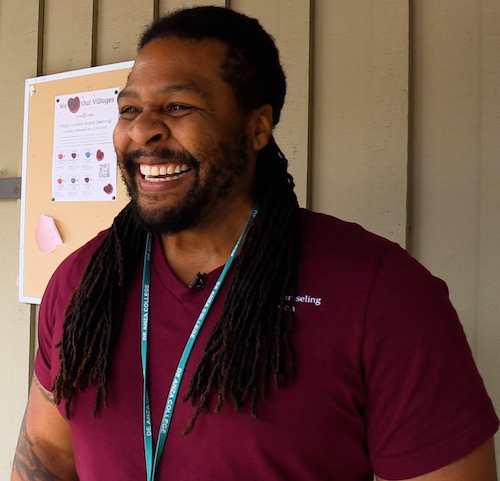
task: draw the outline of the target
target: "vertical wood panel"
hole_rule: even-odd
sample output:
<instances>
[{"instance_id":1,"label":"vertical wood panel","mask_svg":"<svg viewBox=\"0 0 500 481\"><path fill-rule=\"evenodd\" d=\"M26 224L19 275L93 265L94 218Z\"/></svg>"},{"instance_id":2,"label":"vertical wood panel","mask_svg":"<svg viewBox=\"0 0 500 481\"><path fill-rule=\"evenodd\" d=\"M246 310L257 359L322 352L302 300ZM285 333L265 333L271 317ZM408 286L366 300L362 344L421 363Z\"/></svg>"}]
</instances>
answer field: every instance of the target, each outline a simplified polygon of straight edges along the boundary
<instances>
[{"instance_id":1,"label":"vertical wood panel","mask_svg":"<svg viewBox=\"0 0 500 481\"><path fill-rule=\"evenodd\" d=\"M479 290L477 360L496 408L500 413L500 379L498 373L500 362L500 223L500 103L499 89L500 69L500 3L495 0L483 0L482 5L482 61L481 138L480 219L479 244L480 248L479 277ZM497 441L497 459L500 459L500 443Z\"/></svg>"},{"instance_id":2,"label":"vertical wood panel","mask_svg":"<svg viewBox=\"0 0 500 481\"><path fill-rule=\"evenodd\" d=\"M362 224L369 229L405 245L406 239L406 212L408 144L408 2L397 0L383 2L335 0L316 2L314 30L314 95L312 177L312 207L317 210L333 214Z\"/></svg>"},{"instance_id":3,"label":"vertical wood panel","mask_svg":"<svg viewBox=\"0 0 500 481\"><path fill-rule=\"evenodd\" d=\"M412 132L411 199L412 222L411 231L411 252L438 276L446 280L449 286L451 298L455 305L474 351L476 346L478 270L479 193L481 148L480 141L481 93L480 74L481 70L480 3L471 0L461 3L459 9L453 0L443 0L439 2L414 2L412 23L413 27L414 58ZM449 18L443 24L442 18Z\"/></svg>"},{"instance_id":4,"label":"vertical wood panel","mask_svg":"<svg viewBox=\"0 0 500 481\"><path fill-rule=\"evenodd\" d=\"M251 2L240 0L231 0L230 4L231 8L258 19L262 25L275 39L281 56L281 60L287 77L287 94L281 118L275 133L276 139L278 144L288 158L290 165L289 169L295 179L297 195L302 206L308 205L309 122L310 118L310 40L311 6L309 0L283 0L271 2L267 0L255 0Z\"/></svg>"},{"instance_id":5,"label":"vertical wood panel","mask_svg":"<svg viewBox=\"0 0 500 481\"><path fill-rule=\"evenodd\" d=\"M43 53L43 75L90 67L92 59L92 2L76 0L45 0L45 13L43 39L44 46Z\"/></svg>"},{"instance_id":6,"label":"vertical wood panel","mask_svg":"<svg viewBox=\"0 0 500 481\"><path fill-rule=\"evenodd\" d=\"M0 327L0 364L3 368L2 388L0 394L0 479L10 479L11 466L26 402L28 390L30 359L30 306L19 304L17 283L19 266L19 224L20 202L15 200L2 200L0 204L0 218L2 222L0 246L0 305L2 309ZM38 4L37 0L22 0L12 1L0 0L0 80L0 102L4 110L4 115L0 116L0 137L2 149L0 160L0 177L17 177L21 175L24 86L24 79L35 75L37 67L37 42Z\"/></svg>"},{"instance_id":7,"label":"vertical wood panel","mask_svg":"<svg viewBox=\"0 0 500 481\"><path fill-rule=\"evenodd\" d=\"M154 4L153 0L123 0L119 1L113 0L100 0L99 9L97 35L97 65L103 65L125 61L132 60L136 57L137 49L137 42L143 31L150 23L153 19L154 11Z\"/></svg>"}]
</instances>

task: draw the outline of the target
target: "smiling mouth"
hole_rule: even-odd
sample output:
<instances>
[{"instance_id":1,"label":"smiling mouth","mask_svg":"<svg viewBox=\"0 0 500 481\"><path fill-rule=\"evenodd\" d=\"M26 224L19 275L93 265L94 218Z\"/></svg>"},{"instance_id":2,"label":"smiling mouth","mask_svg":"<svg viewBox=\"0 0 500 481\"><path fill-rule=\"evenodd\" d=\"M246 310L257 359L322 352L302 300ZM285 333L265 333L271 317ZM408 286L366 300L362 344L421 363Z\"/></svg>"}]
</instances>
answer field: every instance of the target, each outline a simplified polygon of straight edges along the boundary
<instances>
[{"instance_id":1,"label":"smiling mouth","mask_svg":"<svg viewBox=\"0 0 500 481\"><path fill-rule=\"evenodd\" d=\"M186 164L178 165L168 164L152 165L140 164L140 173L144 176L145 180L152 182L166 182L176 180L190 170L190 167Z\"/></svg>"}]
</instances>

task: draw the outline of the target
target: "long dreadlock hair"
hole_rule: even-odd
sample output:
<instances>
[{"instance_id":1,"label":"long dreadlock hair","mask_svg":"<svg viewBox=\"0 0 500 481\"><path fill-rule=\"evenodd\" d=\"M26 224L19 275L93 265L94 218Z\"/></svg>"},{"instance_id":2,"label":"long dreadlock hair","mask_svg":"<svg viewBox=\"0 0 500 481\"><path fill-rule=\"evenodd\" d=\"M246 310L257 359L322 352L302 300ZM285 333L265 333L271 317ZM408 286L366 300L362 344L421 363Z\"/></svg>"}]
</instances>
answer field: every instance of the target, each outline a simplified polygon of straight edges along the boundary
<instances>
[{"instance_id":1,"label":"long dreadlock hair","mask_svg":"<svg viewBox=\"0 0 500 481\"><path fill-rule=\"evenodd\" d=\"M186 432L192 429L198 414L209 409L211 399L217 394L216 413L228 398L232 399L236 410L250 402L250 411L256 418L258 401L267 396L271 379L277 388L293 379L295 363L290 338L293 321L292 309L286 307L295 291L300 244L300 215L292 177L287 171L288 163L272 136L267 145L258 153L255 180L260 212L247 233L220 317L211 333L202 357L194 373L184 400L197 405ZM97 390L94 415L102 404L107 405L107 382L114 346L119 333L129 284L142 259L145 244L146 232L137 218L133 205L129 204L115 219L105 238L93 255L67 307L60 348L60 368L53 385L55 401L66 400L66 412L69 417L69 405L75 392L96 384ZM286 82L275 44L256 20L224 8L214 7L198 7L178 11L154 23L144 34L139 44L139 50L154 39L172 36L194 40L207 38L219 40L227 45L227 53L221 69L223 79L232 87L241 110L245 113L267 103L273 107L273 123L278 123L285 96Z\"/></svg>"}]
</instances>

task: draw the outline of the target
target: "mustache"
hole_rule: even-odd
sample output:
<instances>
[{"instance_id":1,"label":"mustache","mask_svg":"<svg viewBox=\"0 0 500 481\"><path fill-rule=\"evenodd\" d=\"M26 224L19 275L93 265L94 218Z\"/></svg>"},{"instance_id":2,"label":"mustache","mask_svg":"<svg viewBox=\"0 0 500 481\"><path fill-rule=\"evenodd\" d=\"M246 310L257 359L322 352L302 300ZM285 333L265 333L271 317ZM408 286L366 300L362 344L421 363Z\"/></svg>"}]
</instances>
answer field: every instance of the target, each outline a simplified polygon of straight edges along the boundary
<instances>
[{"instance_id":1,"label":"mustache","mask_svg":"<svg viewBox=\"0 0 500 481\"><path fill-rule=\"evenodd\" d=\"M126 167L130 167L134 165L137 160L144 156L151 157L156 157L165 163L172 162L177 162L186 164L191 168L198 168L199 164L195 157L186 151L180 150L175 150L164 148L159 148L152 151L145 151L141 149L123 154L123 162Z\"/></svg>"}]
</instances>

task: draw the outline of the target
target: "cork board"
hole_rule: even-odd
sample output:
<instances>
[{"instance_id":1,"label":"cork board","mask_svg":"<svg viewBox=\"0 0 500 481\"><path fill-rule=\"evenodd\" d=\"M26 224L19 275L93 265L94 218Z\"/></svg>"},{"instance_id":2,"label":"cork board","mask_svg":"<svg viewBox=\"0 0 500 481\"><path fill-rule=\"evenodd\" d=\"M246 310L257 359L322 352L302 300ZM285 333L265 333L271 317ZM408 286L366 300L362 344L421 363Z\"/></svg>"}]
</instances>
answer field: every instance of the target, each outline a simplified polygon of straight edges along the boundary
<instances>
[{"instance_id":1,"label":"cork board","mask_svg":"<svg viewBox=\"0 0 500 481\"><path fill-rule=\"evenodd\" d=\"M95 93L104 92L115 96L125 84L133 62L126 62L117 64L34 78L26 80L21 211L20 261L19 294L20 301L35 304L39 303L49 279L56 268L68 255L111 224L113 219L128 201L126 190L119 173L115 173L117 163L111 144L105 143L107 150L95 147L86 149L71 146L71 142L78 143L79 131L93 122L96 129L107 129L100 132L100 139L109 138L113 128L111 116L101 128L100 121L87 117L85 106L96 102ZM107 160L113 158L109 164L107 175L115 180L104 185L109 196L105 200L87 193L94 188L104 195L99 183L102 179L87 174L57 177L57 161L63 160L77 169L86 162L88 166L101 160L105 155ZM71 123L59 122L57 108L63 108L74 113L80 107L79 114L72 117ZM68 196L60 199L57 181L74 189ZM117 102L110 100L109 108L115 109ZM64 148L59 149L58 142L63 142ZM81 198L84 188L88 196ZM98 98L96 103L104 103ZM40 232L44 235L42 243ZM74 124L81 128L73 128Z\"/></svg>"}]
</instances>

